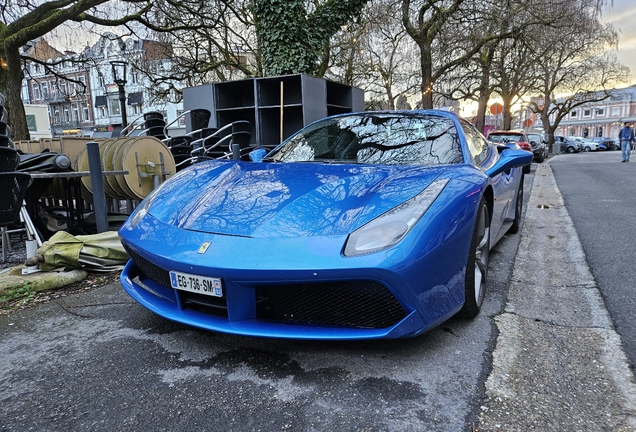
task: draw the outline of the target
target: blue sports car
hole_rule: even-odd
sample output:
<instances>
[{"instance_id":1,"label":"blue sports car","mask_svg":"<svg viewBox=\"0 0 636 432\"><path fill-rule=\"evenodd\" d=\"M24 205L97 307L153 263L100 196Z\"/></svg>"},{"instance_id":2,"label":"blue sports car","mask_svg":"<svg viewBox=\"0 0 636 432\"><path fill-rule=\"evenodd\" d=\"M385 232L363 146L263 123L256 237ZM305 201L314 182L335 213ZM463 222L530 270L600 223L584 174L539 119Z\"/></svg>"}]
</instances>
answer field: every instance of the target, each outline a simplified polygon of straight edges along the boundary
<instances>
[{"instance_id":1,"label":"blue sports car","mask_svg":"<svg viewBox=\"0 0 636 432\"><path fill-rule=\"evenodd\" d=\"M329 117L310 124L258 161L214 160L193 164L156 188L135 210L118 233L131 258L120 277L124 289L139 303L165 318L200 328L241 335L282 338L339 340L408 337L427 331L456 314L469 318L477 316L485 296L489 250L505 233L519 230L523 193L523 166L532 162L533 155L512 143L503 145L490 144L472 125L452 113L435 110L366 112Z\"/></svg>"}]
</instances>

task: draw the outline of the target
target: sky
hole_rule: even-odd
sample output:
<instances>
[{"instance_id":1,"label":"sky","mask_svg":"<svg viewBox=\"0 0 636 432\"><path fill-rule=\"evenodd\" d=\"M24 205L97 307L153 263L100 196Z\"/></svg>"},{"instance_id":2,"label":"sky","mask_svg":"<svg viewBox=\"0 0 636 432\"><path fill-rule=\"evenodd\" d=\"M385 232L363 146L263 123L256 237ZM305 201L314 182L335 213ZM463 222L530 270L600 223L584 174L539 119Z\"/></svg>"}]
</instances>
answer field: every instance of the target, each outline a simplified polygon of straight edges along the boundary
<instances>
[{"instance_id":1,"label":"sky","mask_svg":"<svg viewBox=\"0 0 636 432\"><path fill-rule=\"evenodd\" d=\"M612 24L619 34L618 57L619 61L631 69L631 84L636 84L636 1L632 0L613 0L613 6L605 11L602 17L602 21Z\"/></svg>"}]
</instances>

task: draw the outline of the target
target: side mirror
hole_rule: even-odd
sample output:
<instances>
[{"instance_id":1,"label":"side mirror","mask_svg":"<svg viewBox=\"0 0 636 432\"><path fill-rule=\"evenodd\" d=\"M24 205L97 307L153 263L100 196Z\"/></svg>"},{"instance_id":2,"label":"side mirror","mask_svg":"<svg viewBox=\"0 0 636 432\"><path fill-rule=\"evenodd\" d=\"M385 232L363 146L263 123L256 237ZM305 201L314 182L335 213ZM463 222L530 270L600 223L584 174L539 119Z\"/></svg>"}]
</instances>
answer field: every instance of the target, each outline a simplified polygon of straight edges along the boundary
<instances>
[{"instance_id":1,"label":"side mirror","mask_svg":"<svg viewBox=\"0 0 636 432\"><path fill-rule=\"evenodd\" d=\"M493 177L512 168L519 167L530 164L532 162L534 155L530 152L525 150L505 148L507 149L500 151L500 158L491 168L486 171L486 175Z\"/></svg>"}]
</instances>

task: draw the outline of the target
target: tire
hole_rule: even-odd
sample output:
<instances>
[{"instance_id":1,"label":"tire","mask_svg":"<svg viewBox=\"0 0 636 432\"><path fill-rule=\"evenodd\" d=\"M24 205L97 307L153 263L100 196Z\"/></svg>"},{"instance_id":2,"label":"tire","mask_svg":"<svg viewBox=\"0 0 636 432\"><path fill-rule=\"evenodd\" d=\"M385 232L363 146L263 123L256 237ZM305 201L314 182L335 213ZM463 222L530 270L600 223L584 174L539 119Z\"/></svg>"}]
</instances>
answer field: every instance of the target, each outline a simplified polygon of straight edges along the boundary
<instances>
[{"instance_id":1,"label":"tire","mask_svg":"<svg viewBox=\"0 0 636 432\"><path fill-rule=\"evenodd\" d=\"M515 216L512 224L508 230L508 233L515 234L520 230L521 217L523 208L523 203L524 193L523 189L524 181L524 176L522 176L520 182L516 197Z\"/></svg>"},{"instance_id":2,"label":"tire","mask_svg":"<svg viewBox=\"0 0 636 432\"><path fill-rule=\"evenodd\" d=\"M575 151L574 147L570 146L568 146L566 150L566 153L574 153Z\"/></svg>"},{"instance_id":3,"label":"tire","mask_svg":"<svg viewBox=\"0 0 636 432\"><path fill-rule=\"evenodd\" d=\"M524 166L523 167L523 173L526 174L530 173L531 169L531 164L529 164Z\"/></svg>"},{"instance_id":4,"label":"tire","mask_svg":"<svg viewBox=\"0 0 636 432\"><path fill-rule=\"evenodd\" d=\"M544 158L544 153L542 152L537 158L537 162L540 163L542 163L543 162L545 157Z\"/></svg>"},{"instance_id":5,"label":"tire","mask_svg":"<svg viewBox=\"0 0 636 432\"><path fill-rule=\"evenodd\" d=\"M463 306L458 315L465 318L473 318L477 316L482 306L485 294L489 258L490 240L490 218L488 206L486 200L482 197L478 208L470 246L466 268L465 279L465 301Z\"/></svg>"},{"instance_id":6,"label":"tire","mask_svg":"<svg viewBox=\"0 0 636 432\"><path fill-rule=\"evenodd\" d=\"M586 146L584 150L586 152L590 152L591 150L592 149L588 146Z\"/></svg>"}]
</instances>

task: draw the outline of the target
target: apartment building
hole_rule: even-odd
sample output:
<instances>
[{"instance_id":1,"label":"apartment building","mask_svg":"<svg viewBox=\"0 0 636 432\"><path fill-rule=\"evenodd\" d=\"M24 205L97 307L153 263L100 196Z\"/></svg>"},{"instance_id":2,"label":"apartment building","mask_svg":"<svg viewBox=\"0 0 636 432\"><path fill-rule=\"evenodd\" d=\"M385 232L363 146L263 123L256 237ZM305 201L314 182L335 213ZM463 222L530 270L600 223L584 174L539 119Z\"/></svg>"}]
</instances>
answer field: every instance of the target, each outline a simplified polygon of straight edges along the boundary
<instances>
[{"instance_id":1,"label":"apartment building","mask_svg":"<svg viewBox=\"0 0 636 432\"><path fill-rule=\"evenodd\" d=\"M603 101L586 104L573 109L561 122L554 135L571 136L594 137L607 137L616 138L625 121L636 122L636 85L624 88L609 90L610 96Z\"/></svg>"}]
</instances>

